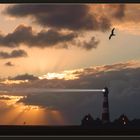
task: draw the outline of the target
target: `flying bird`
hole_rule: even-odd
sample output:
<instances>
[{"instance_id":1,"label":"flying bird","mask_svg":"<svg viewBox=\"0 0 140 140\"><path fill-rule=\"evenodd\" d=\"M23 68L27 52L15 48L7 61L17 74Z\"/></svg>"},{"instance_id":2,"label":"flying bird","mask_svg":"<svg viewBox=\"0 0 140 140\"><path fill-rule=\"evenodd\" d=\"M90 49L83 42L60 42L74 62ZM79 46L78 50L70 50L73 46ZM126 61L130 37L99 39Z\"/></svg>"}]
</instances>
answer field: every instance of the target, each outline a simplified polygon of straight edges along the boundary
<instances>
[{"instance_id":1,"label":"flying bird","mask_svg":"<svg viewBox=\"0 0 140 140\"><path fill-rule=\"evenodd\" d=\"M113 28L109 37L109 40L113 37L111 36L115 36L114 32L115 28Z\"/></svg>"}]
</instances>

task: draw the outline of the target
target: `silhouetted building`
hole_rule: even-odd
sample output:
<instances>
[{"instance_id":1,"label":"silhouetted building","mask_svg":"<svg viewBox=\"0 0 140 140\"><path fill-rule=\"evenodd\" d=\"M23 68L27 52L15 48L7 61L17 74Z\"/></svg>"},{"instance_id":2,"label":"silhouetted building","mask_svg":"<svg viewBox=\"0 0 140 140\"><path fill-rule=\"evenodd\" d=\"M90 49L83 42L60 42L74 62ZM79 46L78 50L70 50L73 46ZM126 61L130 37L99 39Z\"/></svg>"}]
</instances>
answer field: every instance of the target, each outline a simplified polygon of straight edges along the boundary
<instances>
[{"instance_id":1,"label":"silhouetted building","mask_svg":"<svg viewBox=\"0 0 140 140\"><path fill-rule=\"evenodd\" d=\"M108 96L109 92L107 87L103 88L106 90L103 92L103 106L102 119L103 124L109 123L110 121L109 109Z\"/></svg>"},{"instance_id":2,"label":"silhouetted building","mask_svg":"<svg viewBox=\"0 0 140 140\"><path fill-rule=\"evenodd\" d=\"M90 114L87 115L83 118L81 124L82 122L82 126L93 126L94 124L94 120Z\"/></svg>"},{"instance_id":3,"label":"silhouetted building","mask_svg":"<svg viewBox=\"0 0 140 140\"><path fill-rule=\"evenodd\" d=\"M119 117L119 118L114 121L116 125L125 126L127 126L129 124L129 120L127 116L123 114Z\"/></svg>"}]
</instances>

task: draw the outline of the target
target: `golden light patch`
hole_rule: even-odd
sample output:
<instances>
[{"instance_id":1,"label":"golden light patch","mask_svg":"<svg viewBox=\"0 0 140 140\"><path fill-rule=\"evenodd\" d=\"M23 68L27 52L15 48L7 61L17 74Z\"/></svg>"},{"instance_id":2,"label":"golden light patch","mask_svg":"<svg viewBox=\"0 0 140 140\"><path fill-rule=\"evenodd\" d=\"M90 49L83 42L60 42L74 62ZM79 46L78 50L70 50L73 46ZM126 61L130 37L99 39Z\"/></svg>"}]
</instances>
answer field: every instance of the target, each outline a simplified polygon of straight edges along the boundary
<instances>
[{"instance_id":1,"label":"golden light patch","mask_svg":"<svg viewBox=\"0 0 140 140\"><path fill-rule=\"evenodd\" d=\"M0 95L1 102L2 101L3 101L8 105L15 105L16 102L23 98L23 96L18 96L4 95Z\"/></svg>"},{"instance_id":2,"label":"golden light patch","mask_svg":"<svg viewBox=\"0 0 140 140\"><path fill-rule=\"evenodd\" d=\"M47 108L43 107L45 108L35 105L27 105L20 102L17 102L21 99L25 97L23 96L18 96L4 95L0 95L0 100L1 110L4 106L5 111L1 114L0 115L0 124L7 125L55 125L59 124L60 125L64 124L64 119L60 111L56 110L53 110L46 107Z\"/></svg>"},{"instance_id":3,"label":"golden light patch","mask_svg":"<svg viewBox=\"0 0 140 140\"><path fill-rule=\"evenodd\" d=\"M48 73L45 75L39 77L39 79L49 79L47 80L54 79L60 79L71 80L78 79L77 75L75 74L74 73L78 70L73 70L71 71L65 71L58 73Z\"/></svg>"},{"instance_id":4,"label":"golden light patch","mask_svg":"<svg viewBox=\"0 0 140 140\"><path fill-rule=\"evenodd\" d=\"M16 84L27 83L29 81L27 80L10 80L6 79L6 80L0 82L1 83L11 85L12 84Z\"/></svg>"}]
</instances>

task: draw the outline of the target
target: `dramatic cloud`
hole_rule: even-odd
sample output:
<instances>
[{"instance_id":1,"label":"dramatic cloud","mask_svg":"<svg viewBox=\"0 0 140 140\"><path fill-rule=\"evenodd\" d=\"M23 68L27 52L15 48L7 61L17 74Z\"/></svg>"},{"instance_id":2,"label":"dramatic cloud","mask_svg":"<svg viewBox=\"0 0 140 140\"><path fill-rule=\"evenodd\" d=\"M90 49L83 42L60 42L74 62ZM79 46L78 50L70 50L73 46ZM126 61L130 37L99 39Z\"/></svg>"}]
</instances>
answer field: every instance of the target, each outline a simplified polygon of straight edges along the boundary
<instances>
[{"instance_id":1,"label":"dramatic cloud","mask_svg":"<svg viewBox=\"0 0 140 140\"><path fill-rule=\"evenodd\" d=\"M20 25L14 30L15 31L6 35L0 35L0 45L2 46L13 47L11 48L18 47L20 44L24 44L30 47L36 46L42 48L48 47L59 44L59 43L71 41L77 36L76 33L62 34L56 31L51 29L47 31L40 31L40 32L35 34L32 30L32 27L28 26Z\"/></svg>"},{"instance_id":2,"label":"dramatic cloud","mask_svg":"<svg viewBox=\"0 0 140 140\"><path fill-rule=\"evenodd\" d=\"M0 35L0 44L1 46L5 46L11 48L19 47L22 44L24 44L28 46L29 47L36 47L40 48L53 47L56 45L57 45L61 48L67 48L73 44L75 46L77 46L83 48L87 50L90 50L97 47L99 43L99 40L96 40L95 37L90 37L92 38L88 41L83 41L83 42L77 39L78 35L78 34L74 32L65 34L63 34L59 32L52 29L51 29L47 31L44 30L37 33L35 33L32 29L32 27L28 26L20 25L11 33L8 34L4 36L5 35ZM4 52L0 52L0 58L7 59L5 58L10 58L23 57L27 56L27 53L23 50L14 50L10 53ZM67 44L68 47L65 46L61 43ZM78 40L78 44L77 42ZM59 45L60 43L61 45Z\"/></svg>"},{"instance_id":3,"label":"dramatic cloud","mask_svg":"<svg viewBox=\"0 0 140 140\"><path fill-rule=\"evenodd\" d=\"M89 88L87 89L94 88L99 88L101 89L108 85L110 93L109 96L111 119L116 118L124 112L127 116L131 118L140 118L140 110L134 111L140 104L138 99L140 98L139 92L140 92L139 84L140 82L140 65L134 62L128 62L126 63L120 63L112 65L89 68L78 70L73 73L79 77L78 79L70 80L59 79L47 80L49 79L38 80L30 85L34 90L24 98L19 101L25 104L30 105L36 105L52 109L57 109L61 111L70 122L74 123L79 121L80 117L87 113L91 113L95 117L101 117L102 109L102 102L103 98L102 94L98 93L61 93L50 93L44 90L47 88L84 88ZM67 116L68 111L72 111L72 115ZM36 88L39 90L37 92L33 92L36 90L34 88Z\"/></svg>"},{"instance_id":4,"label":"dramatic cloud","mask_svg":"<svg viewBox=\"0 0 140 140\"><path fill-rule=\"evenodd\" d=\"M28 74L24 74L22 75L18 75L12 78L8 78L11 80L37 80L39 78L33 75Z\"/></svg>"},{"instance_id":5,"label":"dramatic cloud","mask_svg":"<svg viewBox=\"0 0 140 140\"><path fill-rule=\"evenodd\" d=\"M97 47L99 43L99 40L96 40L95 37L92 37L89 41L79 42L79 45L78 46L87 50L90 50L94 48L98 48Z\"/></svg>"},{"instance_id":6,"label":"dramatic cloud","mask_svg":"<svg viewBox=\"0 0 140 140\"><path fill-rule=\"evenodd\" d=\"M0 58L5 59L12 58L25 57L27 56L27 53L23 50L13 50L11 53L0 51Z\"/></svg>"},{"instance_id":7,"label":"dramatic cloud","mask_svg":"<svg viewBox=\"0 0 140 140\"><path fill-rule=\"evenodd\" d=\"M10 67L15 65L11 62L7 62L6 64L5 62L5 66L10 66Z\"/></svg>"},{"instance_id":8,"label":"dramatic cloud","mask_svg":"<svg viewBox=\"0 0 140 140\"><path fill-rule=\"evenodd\" d=\"M10 14L8 15L20 18L18 17L25 17L29 16L30 17L37 23L43 26L47 27L51 27L59 29L81 30L96 30L105 31L109 29L111 25L109 20L105 17L103 17L97 18L96 15L91 15L89 12L89 7L86 5L51 5L29 4L31 5L23 4L19 4L17 5L9 6L5 11L5 13Z\"/></svg>"}]
</instances>

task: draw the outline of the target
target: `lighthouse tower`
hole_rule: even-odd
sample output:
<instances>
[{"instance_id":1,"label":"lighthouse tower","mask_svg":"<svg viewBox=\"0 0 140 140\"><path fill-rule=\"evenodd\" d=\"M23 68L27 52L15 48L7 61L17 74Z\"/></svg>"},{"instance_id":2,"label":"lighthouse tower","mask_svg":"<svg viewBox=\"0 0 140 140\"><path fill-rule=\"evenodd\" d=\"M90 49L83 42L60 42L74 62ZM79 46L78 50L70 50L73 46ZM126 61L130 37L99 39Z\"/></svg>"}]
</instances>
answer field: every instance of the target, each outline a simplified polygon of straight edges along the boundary
<instances>
[{"instance_id":1,"label":"lighthouse tower","mask_svg":"<svg viewBox=\"0 0 140 140\"><path fill-rule=\"evenodd\" d=\"M110 122L109 109L108 96L109 92L107 87L104 88L103 97L103 106L102 119L103 124L109 123Z\"/></svg>"}]
</instances>

